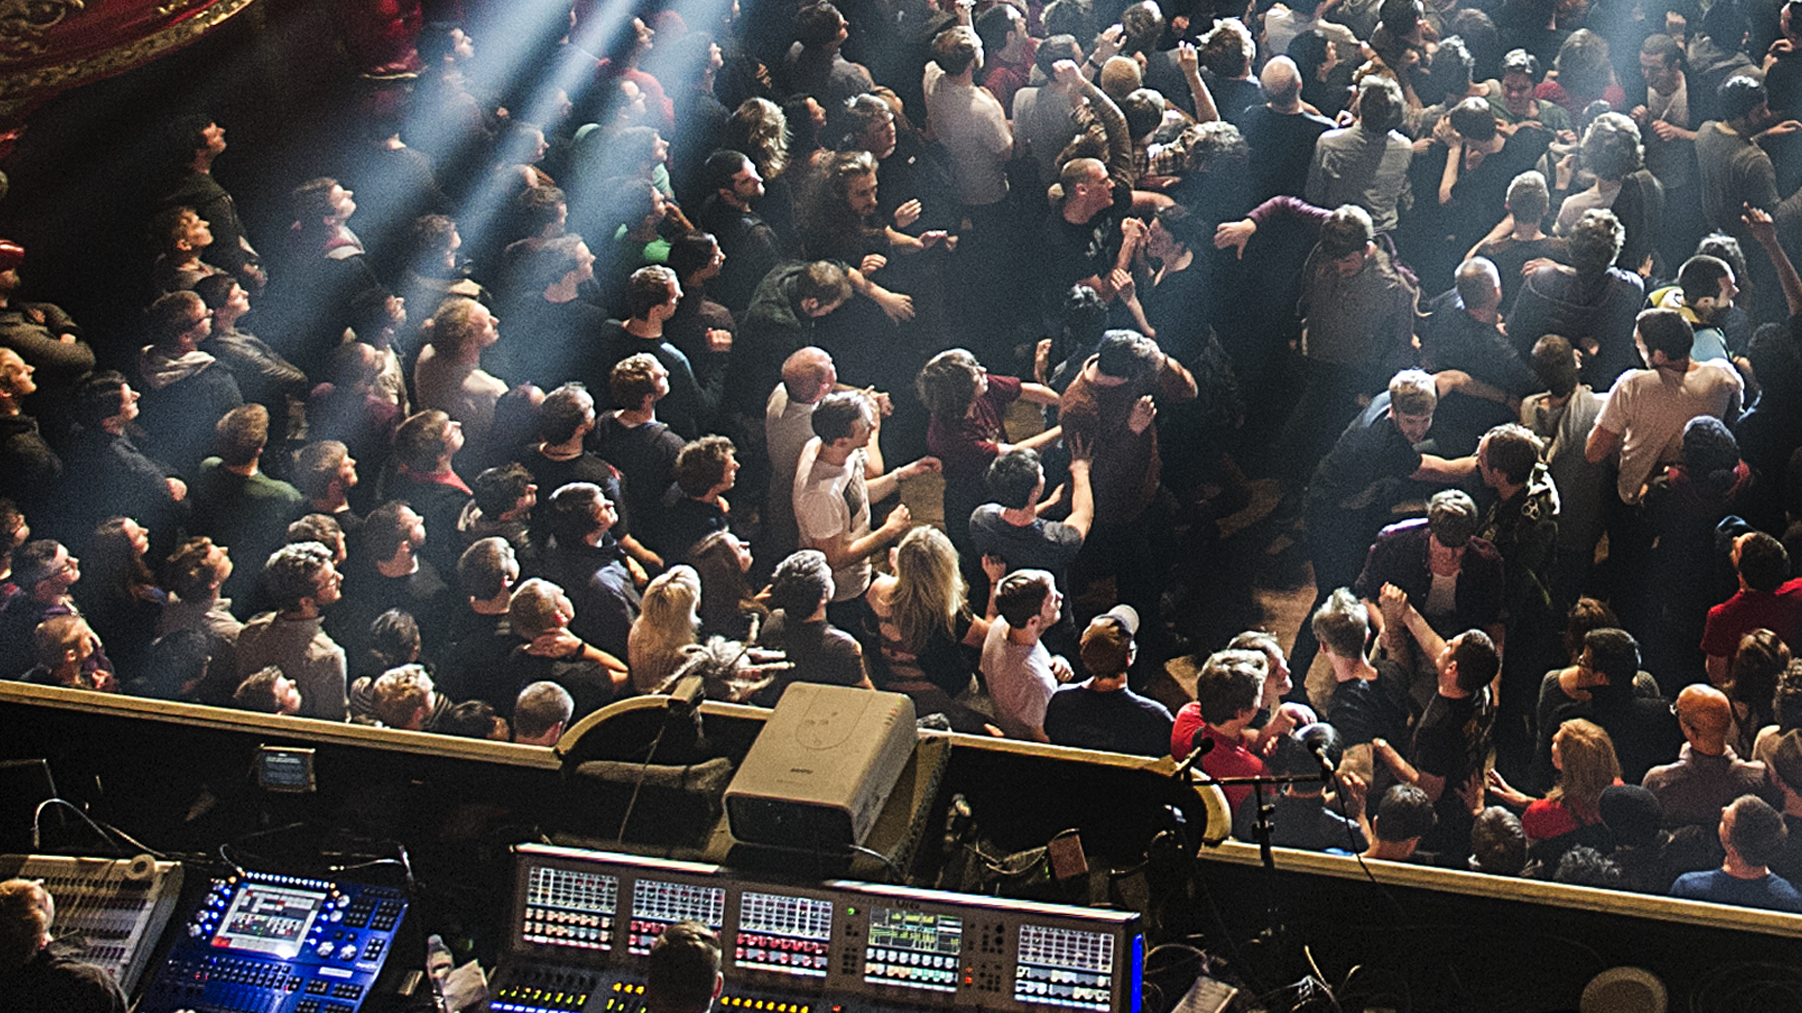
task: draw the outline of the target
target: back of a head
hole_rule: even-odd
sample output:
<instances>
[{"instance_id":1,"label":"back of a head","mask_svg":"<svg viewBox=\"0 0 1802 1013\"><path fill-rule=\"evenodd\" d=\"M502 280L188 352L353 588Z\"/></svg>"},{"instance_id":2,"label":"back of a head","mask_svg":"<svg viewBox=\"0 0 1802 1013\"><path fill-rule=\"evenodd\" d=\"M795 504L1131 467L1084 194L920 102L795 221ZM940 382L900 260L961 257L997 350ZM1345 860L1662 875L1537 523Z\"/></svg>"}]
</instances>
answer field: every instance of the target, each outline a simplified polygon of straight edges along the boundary
<instances>
[{"instance_id":1,"label":"back of a head","mask_svg":"<svg viewBox=\"0 0 1802 1013\"><path fill-rule=\"evenodd\" d=\"M1012 629L1024 629L1042 610L1045 600L1054 590L1054 580L1047 571L1033 569L1014 570L1005 576L997 586L994 596L999 613Z\"/></svg>"},{"instance_id":2,"label":"back of a head","mask_svg":"<svg viewBox=\"0 0 1802 1013\"><path fill-rule=\"evenodd\" d=\"M1602 273L1617 259L1625 237L1625 229L1610 209L1590 209L1572 229L1568 237L1568 253L1571 265L1580 275L1589 276Z\"/></svg>"},{"instance_id":3,"label":"back of a head","mask_svg":"<svg viewBox=\"0 0 1802 1013\"><path fill-rule=\"evenodd\" d=\"M1760 80L1744 74L1732 75L1718 87L1717 94L1719 114L1724 121L1745 120L1759 107L1768 103L1768 94L1764 85Z\"/></svg>"},{"instance_id":4,"label":"back of a head","mask_svg":"<svg viewBox=\"0 0 1802 1013\"><path fill-rule=\"evenodd\" d=\"M1618 889L1622 875L1620 867L1611 859L1594 848L1586 846L1576 846L1564 853L1552 875L1553 882L1603 889Z\"/></svg>"},{"instance_id":5,"label":"back of a head","mask_svg":"<svg viewBox=\"0 0 1802 1013\"><path fill-rule=\"evenodd\" d=\"M792 622L810 618L822 600L833 593L833 582L830 568L823 554L817 550L805 549L791 555L780 563L772 576L768 602L771 608L785 611Z\"/></svg>"},{"instance_id":6,"label":"back of a head","mask_svg":"<svg viewBox=\"0 0 1802 1013\"><path fill-rule=\"evenodd\" d=\"M1097 351L1097 367L1102 374L1137 382L1148 377L1156 366L1159 349L1155 341L1131 330L1119 329L1105 332Z\"/></svg>"},{"instance_id":7,"label":"back of a head","mask_svg":"<svg viewBox=\"0 0 1802 1013\"><path fill-rule=\"evenodd\" d=\"M646 961L645 1001L649 1013L699 1013L706 1010L717 993L721 980L721 949L718 937L712 929L697 921L685 920L667 927L654 944Z\"/></svg>"},{"instance_id":8,"label":"back of a head","mask_svg":"<svg viewBox=\"0 0 1802 1013\"><path fill-rule=\"evenodd\" d=\"M1466 141L1487 142L1495 137L1498 127L1496 118L1486 99L1470 98L1460 102L1449 111L1449 117L1452 128Z\"/></svg>"},{"instance_id":9,"label":"back of a head","mask_svg":"<svg viewBox=\"0 0 1802 1013\"><path fill-rule=\"evenodd\" d=\"M1365 130L1382 133L1395 129L1402 121L1404 110L1404 99L1399 85L1392 77L1372 73L1364 78L1358 89L1358 120Z\"/></svg>"},{"instance_id":10,"label":"back of a head","mask_svg":"<svg viewBox=\"0 0 1802 1013\"><path fill-rule=\"evenodd\" d=\"M1745 795L1736 799L1728 808L1733 814L1733 823L1728 841L1746 862L1753 865L1768 865L1782 856L1788 834L1784 818L1780 812L1756 795Z\"/></svg>"},{"instance_id":11,"label":"back of a head","mask_svg":"<svg viewBox=\"0 0 1802 1013\"><path fill-rule=\"evenodd\" d=\"M1691 257L1680 266L1677 277L1686 305L1694 308L1701 299L1710 297L1719 298L1721 280L1729 276L1731 269L1725 261L1710 255L1702 254Z\"/></svg>"},{"instance_id":12,"label":"back of a head","mask_svg":"<svg viewBox=\"0 0 1802 1013\"><path fill-rule=\"evenodd\" d=\"M1746 12L1737 0L1718 0L1708 5L1702 19L1699 34L1706 36L1723 51L1730 52L1740 49L1750 28Z\"/></svg>"},{"instance_id":13,"label":"back of a head","mask_svg":"<svg viewBox=\"0 0 1802 1013\"><path fill-rule=\"evenodd\" d=\"M49 933L52 905L48 892L35 880L11 879L0 883L0 971L10 974L30 962L37 954Z\"/></svg>"},{"instance_id":14,"label":"back of a head","mask_svg":"<svg viewBox=\"0 0 1802 1013\"><path fill-rule=\"evenodd\" d=\"M995 457L986 474L986 480L991 494L1000 505L1009 509L1023 509L1031 500L1033 491L1037 488L1042 476L1040 460L1036 451L1030 448L1016 448Z\"/></svg>"},{"instance_id":15,"label":"back of a head","mask_svg":"<svg viewBox=\"0 0 1802 1013\"><path fill-rule=\"evenodd\" d=\"M1526 837L1519 818L1514 813L1500 806L1490 806L1476 816L1470 839L1473 866L1479 871L1495 875L1518 876L1525 868L1528 855Z\"/></svg>"},{"instance_id":16,"label":"back of a head","mask_svg":"<svg viewBox=\"0 0 1802 1013\"><path fill-rule=\"evenodd\" d=\"M1675 362L1687 360L1693 347L1694 337L1693 328L1679 311L1671 309L1649 309L1641 312L1636 321L1636 328L1649 356L1662 351L1667 362Z\"/></svg>"},{"instance_id":17,"label":"back of a head","mask_svg":"<svg viewBox=\"0 0 1802 1013\"><path fill-rule=\"evenodd\" d=\"M1732 433L1721 420L1709 415L1699 415L1685 424L1682 436L1682 462L1692 482L1719 494L1739 481L1740 456L1738 444Z\"/></svg>"},{"instance_id":18,"label":"back of a head","mask_svg":"<svg viewBox=\"0 0 1802 1013\"><path fill-rule=\"evenodd\" d=\"M1549 189L1544 175L1536 170L1529 170L1514 177L1509 186L1506 198L1507 206L1518 222L1540 222L1549 210Z\"/></svg>"},{"instance_id":19,"label":"back of a head","mask_svg":"<svg viewBox=\"0 0 1802 1013\"><path fill-rule=\"evenodd\" d=\"M1414 785L1398 784L1390 787L1380 799L1372 825L1372 831L1377 840L1389 843L1399 843L1423 837L1433 829L1436 822L1432 799L1423 791Z\"/></svg>"},{"instance_id":20,"label":"back of a head","mask_svg":"<svg viewBox=\"0 0 1802 1013\"><path fill-rule=\"evenodd\" d=\"M1272 107L1278 109L1292 109L1300 96L1302 87L1301 75L1295 62L1287 56L1277 56L1268 61L1260 75L1260 82L1267 100Z\"/></svg>"},{"instance_id":21,"label":"back of a head","mask_svg":"<svg viewBox=\"0 0 1802 1013\"><path fill-rule=\"evenodd\" d=\"M567 690L555 682L540 681L529 684L521 690L516 700L512 727L516 739L523 741L540 739L559 724L566 724L573 715L574 702Z\"/></svg>"},{"instance_id":22,"label":"back of a head","mask_svg":"<svg viewBox=\"0 0 1802 1013\"><path fill-rule=\"evenodd\" d=\"M1455 285L1460 299L1468 310L1485 310L1493 308L1500 298L1500 274L1494 263L1486 258L1476 256L1460 264L1455 274Z\"/></svg>"},{"instance_id":23,"label":"back of a head","mask_svg":"<svg viewBox=\"0 0 1802 1013\"><path fill-rule=\"evenodd\" d=\"M1637 673L1641 662L1637 641L1624 630L1615 627L1590 630L1584 637L1584 648L1589 652L1591 668L1615 687L1629 687Z\"/></svg>"},{"instance_id":24,"label":"back of a head","mask_svg":"<svg viewBox=\"0 0 1802 1013\"><path fill-rule=\"evenodd\" d=\"M1774 592L1789 576L1789 558L1783 543L1766 532L1752 532L1739 543L1737 570L1749 588L1755 591Z\"/></svg>"},{"instance_id":25,"label":"back of a head","mask_svg":"<svg viewBox=\"0 0 1802 1013\"><path fill-rule=\"evenodd\" d=\"M1540 338L1534 345L1531 355L1531 365L1535 374L1554 397L1563 397L1572 393L1577 385L1579 371L1573 347L1568 339L1560 335L1549 334Z\"/></svg>"},{"instance_id":26,"label":"back of a head","mask_svg":"<svg viewBox=\"0 0 1802 1013\"><path fill-rule=\"evenodd\" d=\"M1619 113L1608 112L1596 117L1585 132L1581 142L1581 158L1584 165L1602 180L1617 182L1643 165L1643 147L1639 130L1631 119Z\"/></svg>"}]
</instances>

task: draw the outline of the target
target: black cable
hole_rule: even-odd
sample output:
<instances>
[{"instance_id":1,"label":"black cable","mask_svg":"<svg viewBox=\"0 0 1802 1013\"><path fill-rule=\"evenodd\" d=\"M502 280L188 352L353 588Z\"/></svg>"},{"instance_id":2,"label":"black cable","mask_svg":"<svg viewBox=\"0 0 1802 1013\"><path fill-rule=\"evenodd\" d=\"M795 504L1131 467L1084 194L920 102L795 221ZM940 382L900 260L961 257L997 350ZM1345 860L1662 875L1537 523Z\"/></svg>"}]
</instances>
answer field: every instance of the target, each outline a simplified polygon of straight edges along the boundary
<instances>
[{"instance_id":1,"label":"black cable","mask_svg":"<svg viewBox=\"0 0 1802 1013\"><path fill-rule=\"evenodd\" d=\"M671 713L666 710L664 720L648 749L640 768L639 774L616 836L616 842L623 845L623 835L636 804L651 762L669 725Z\"/></svg>"}]
</instances>

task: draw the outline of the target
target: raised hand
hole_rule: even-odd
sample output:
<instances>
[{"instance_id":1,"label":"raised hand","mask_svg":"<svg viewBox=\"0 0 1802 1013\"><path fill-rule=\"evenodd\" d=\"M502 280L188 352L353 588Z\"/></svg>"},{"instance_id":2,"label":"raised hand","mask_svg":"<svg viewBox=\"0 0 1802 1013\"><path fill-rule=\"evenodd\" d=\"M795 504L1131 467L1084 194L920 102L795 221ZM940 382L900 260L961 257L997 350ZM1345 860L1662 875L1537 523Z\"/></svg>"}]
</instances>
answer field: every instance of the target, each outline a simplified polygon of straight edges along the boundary
<instances>
[{"instance_id":1,"label":"raised hand","mask_svg":"<svg viewBox=\"0 0 1802 1013\"><path fill-rule=\"evenodd\" d=\"M1155 418L1157 411L1153 398L1148 394L1140 397L1133 405L1128 420L1128 426L1135 435L1144 433Z\"/></svg>"}]
</instances>

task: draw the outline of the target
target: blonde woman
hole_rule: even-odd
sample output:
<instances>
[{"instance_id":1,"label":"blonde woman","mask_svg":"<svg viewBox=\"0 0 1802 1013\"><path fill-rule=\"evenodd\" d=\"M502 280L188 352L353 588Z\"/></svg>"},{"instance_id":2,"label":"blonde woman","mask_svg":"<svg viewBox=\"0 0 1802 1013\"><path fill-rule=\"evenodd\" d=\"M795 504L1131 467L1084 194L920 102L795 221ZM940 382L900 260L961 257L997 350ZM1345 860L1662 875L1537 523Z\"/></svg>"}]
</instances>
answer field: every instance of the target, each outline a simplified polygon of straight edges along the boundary
<instances>
[{"instance_id":1,"label":"blonde woman","mask_svg":"<svg viewBox=\"0 0 1802 1013\"><path fill-rule=\"evenodd\" d=\"M952 702L970 688L981 646L988 635L992 607L987 618L973 615L966 602L967 586L959 572L959 556L946 535L936 527L920 526L909 531L889 553L893 575L877 574L865 596L874 616L860 638L877 649L867 655L875 684L883 690L904 693L915 699L919 714L943 712L958 726L968 712ZM998 583L1002 573L991 573L991 584ZM970 730L981 732L979 718Z\"/></svg>"},{"instance_id":2,"label":"blonde woman","mask_svg":"<svg viewBox=\"0 0 1802 1013\"><path fill-rule=\"evenodd\" d=\"M696 633L699 623L697 611L701 595L700 577L692 567L679 564L652 580L643 595L640 615L633 624L628 639L628 660L634 689L641 693L655 693L664 689L697 640Z\"/></svg>"},{"instance_id":3,"label":"blonde woman","mask_svg":"<svg viewBox=\"0 0 1802 1013\"><path fill-rule=\"evenodd\" d=\"M1588 720L1577 718L1564 721L1551 740L1552 765L1558 772L1556 783L1543 799L1535 799L1511 787L1497 770L1488 774L1489 791L1511 806L1524 809L1521 822L1534 854L1542 863L1577 844L1593 844L1585 830L1603 828L1599 805L1600 796L1607 787L1621 783L1621 773L1613 742L1605 730Z\"/></svg>"}]
</instances>

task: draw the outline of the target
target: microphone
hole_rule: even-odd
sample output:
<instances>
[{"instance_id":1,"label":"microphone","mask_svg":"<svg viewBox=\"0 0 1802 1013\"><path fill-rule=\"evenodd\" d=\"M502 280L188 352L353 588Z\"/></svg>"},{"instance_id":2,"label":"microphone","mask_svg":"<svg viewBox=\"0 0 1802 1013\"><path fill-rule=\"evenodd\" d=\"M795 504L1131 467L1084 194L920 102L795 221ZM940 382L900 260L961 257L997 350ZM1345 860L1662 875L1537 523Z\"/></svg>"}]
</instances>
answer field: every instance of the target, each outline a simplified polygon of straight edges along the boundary
<instances>
[{"instance_id":1,"label":"microphone","mask_svg":"<svg viewBox=\"0 0 1802 1013\"><path fill-rule=\"evenodd\" d=\"M1198 761L1215 747L1217 743L1214 739L1206 737L1207 728L1203 727L1196 732L1191 740L1191 750L1173 772L1172 777L1176 779L1181 779L1195 766Z\"/></svg>"},{"instance_id":2,"label":"microphone","mask_svg":"<svg viewBox=\"0 0 1802 1013\"><path fill-rule=\"evenodd\" d=\"M1309 751L1320 765L1322 784L1332 784L1336 782L1336 768L1325 755L1323 743L1317 741L1311 741L1306 745Z\"/></svg>"}]
</instances>

